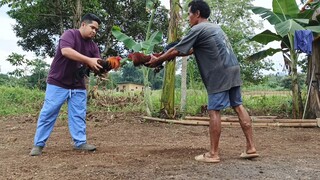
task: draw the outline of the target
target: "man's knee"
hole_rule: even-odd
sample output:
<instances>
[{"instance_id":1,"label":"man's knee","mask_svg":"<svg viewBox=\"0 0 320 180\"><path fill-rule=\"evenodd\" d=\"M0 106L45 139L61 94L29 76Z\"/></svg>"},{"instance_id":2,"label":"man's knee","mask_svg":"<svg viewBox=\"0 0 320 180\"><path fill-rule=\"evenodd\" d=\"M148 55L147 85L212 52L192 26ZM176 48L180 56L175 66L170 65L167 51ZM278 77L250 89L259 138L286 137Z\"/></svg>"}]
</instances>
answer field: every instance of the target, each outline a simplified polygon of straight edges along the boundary
<instances>
[{"instance_id":1,"label":"man's knee","mask_svg":"<svg viewBox=\"0 0 320 180\"><path fill-rule=\"evenodd\" d=\"M239 105L231 107L234 109L234 110L238 115L243 113L246 112L246 111L242 104Z\"/></svg>"},{"instance_id":2,"label":"man's knee","mask_svg":"<svg viewBox=\"0 0 320 180\"><path fill-rule=\"evenodd\" d=\"M215 119L220 119L220 110L208 110L210 118L210 119L214 120Z\"/></svg>"}]
</instances>

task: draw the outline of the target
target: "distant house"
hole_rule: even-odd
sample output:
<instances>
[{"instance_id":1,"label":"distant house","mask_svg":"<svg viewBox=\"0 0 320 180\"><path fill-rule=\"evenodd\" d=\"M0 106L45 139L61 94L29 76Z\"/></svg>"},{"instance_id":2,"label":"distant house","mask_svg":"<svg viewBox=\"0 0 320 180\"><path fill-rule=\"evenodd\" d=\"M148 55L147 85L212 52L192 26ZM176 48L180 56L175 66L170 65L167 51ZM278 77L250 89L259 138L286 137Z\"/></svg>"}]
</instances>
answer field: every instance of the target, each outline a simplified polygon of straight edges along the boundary
<instances>
[{"instance_id":1,"label":"distant house","mask_svg":"<svg viewBox=\"0 0 320 180\"><path fill-rule=\"evenodd\" d=\"M137 91L142 91L144 90L144 86L143 84L133 83L127 82L125 83L118 83L116 90L118 92L122 92Z\"/></svg>"}]
</instances>

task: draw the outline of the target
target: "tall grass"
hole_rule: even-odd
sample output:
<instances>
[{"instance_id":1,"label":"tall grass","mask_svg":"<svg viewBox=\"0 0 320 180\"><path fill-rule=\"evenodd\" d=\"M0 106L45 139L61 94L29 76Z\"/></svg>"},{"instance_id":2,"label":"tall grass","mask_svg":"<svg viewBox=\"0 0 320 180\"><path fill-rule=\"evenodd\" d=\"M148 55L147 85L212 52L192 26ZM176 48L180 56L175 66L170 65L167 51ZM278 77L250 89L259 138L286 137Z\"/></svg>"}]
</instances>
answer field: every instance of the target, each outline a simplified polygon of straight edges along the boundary
<instances>
[{"instance_id":1,"label":"tall grass","mask_svg":"<svg viewBox=\"0 0 320 180\"><path fill-rule=\"evenodd\" d=\"M199 90L187 90L187 95L186 112L191 115L194 115L200 112L200 107L207 104L207 94L205 91ZM157 91L152 91L152 96L151 94L152 101L154 108L156 111L160 109L161 103L161 90L155 90ZM178 88L175 92L175 108L177 111L178 113L180 110L181 92Z\"/></svg>"},{"instance_id":2,"label":"tall grass","mask_svg":"<svg viewBox=\"0 0 320 180\"><path fill-rule=\"evenodd\" d=\"M43 102L44 96L44 92L39 90L35 89L32 90L20 87L10 87L0 86L0 114L1 116L6 115L19 115L27 113L29 114L33 114L37 112L41 106Z\"/></svg>"},{"instance_id":3,"label":"tall grass","mask_svg":"<svg viewBox=\"0 0 320 180\"><path fill-rule=\"evenodd\" d=\"M251 115L270 115L282 117L291 117L292 103L292 98L291 94L286 91L269 91L269 93L263 92L259 93L256 89L250 93L249 89L243 95L243 104L250 114ZM187 104L186 111L187 115L201 115L201 106L207 105L207 92L204 90L187 90ZM156 110L160 110L161 90L157 91L153 91L152 97L152 101L154 105ZM175 105L177 110L179 111L180 105L181 94L179 90L175 90ZM229 108L223 110L221 114L230 115L235 115L233 109Z\"/></svg>"},{"instance_id":4,"label":"tall grass","mask_svg":"<svg viewBox=\"0 0 320 180\"><path fill-rule=\"evenodd\" d=\"M0 116L13 115L32 114L39 113L43 103L44 97L44 92L37 89L30 90L30 89L15 87L8 87L0 86ZM272 93L262 94L250 93L250 90L243 94L243 101L244 105L248 110L251 115L273 115L283 117L291 117L292 103L292 98L290 93ZM143 95L139 93L118 93L109 91L103 92L100 92L100 97L88 100L88 111L93 112L103 111L108 112L127 112L131 111L144 113ZM205 90L188 90L187 94L186 115L200 115L202 106L207 104L207 94ZM151 92L151 98L153 105L155 111L159 111L161 107L161 90L157 90ZM180 104L181 96L180 91L178 88L175 92L175 106L178 115L180 111ZM64 105L60 114L60 118L67 118L66 113L67 109ZM222 111L223 114L234 114L233 109L227 109Z\"/></svg>"}]
</instances>

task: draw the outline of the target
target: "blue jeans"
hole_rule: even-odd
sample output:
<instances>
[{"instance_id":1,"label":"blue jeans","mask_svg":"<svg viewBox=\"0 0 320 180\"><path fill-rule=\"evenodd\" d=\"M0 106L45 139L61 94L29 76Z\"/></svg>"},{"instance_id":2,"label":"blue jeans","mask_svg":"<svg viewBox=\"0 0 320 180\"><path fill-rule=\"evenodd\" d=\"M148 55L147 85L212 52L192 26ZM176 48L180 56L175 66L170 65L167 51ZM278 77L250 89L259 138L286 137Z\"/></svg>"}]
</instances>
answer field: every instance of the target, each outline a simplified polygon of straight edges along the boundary
<instances>
[{"instance_id":1,"label":"blue jeans","mask_svg":"<svg viewBox=\"0 0 320 180\"><path fill-rule=\"evenodd\" d=\"M44 147L46 142L50 135L53 129L60 110L63 104L67 101L68 107L68 117L69 131L74 142L76 146L86 143L86 122L85 120L86 116L87 94L86 90L80 89L66 89L53 85L47 84L45 96L45 100L37 122L37 127L34 139L34 145Z\"/></svg>"},{"instance_id":2,"label":"blue jeans","mask_svg":"<svg viewBox=\"0 0 320 180\"><path fill-rule=\"evenodd\" d=\"M234 107L238 106L242 104L241 90L240 86L236 86L238 87L233 87L230 89L222 92L211 94L208 95L208 110L219 110L224 109L230 106L233 107Z\"/></svg>"}]
</instances>

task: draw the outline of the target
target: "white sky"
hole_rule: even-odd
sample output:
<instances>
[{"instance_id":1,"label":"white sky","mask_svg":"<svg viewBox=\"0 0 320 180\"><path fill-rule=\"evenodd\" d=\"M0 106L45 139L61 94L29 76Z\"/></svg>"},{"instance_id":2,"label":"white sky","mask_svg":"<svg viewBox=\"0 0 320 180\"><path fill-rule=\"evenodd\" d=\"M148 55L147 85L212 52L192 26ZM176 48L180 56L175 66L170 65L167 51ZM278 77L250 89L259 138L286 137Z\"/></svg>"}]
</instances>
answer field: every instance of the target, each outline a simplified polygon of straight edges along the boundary
<instances>
[{"instance_id":1,"label":"white sky","mask_svg":"<svg viewBox=\"0 0 320 180\"><path fill-rule=\"evenodd\" d=\"M18 39L13 31L12 27L15 23L15 20L12 19L5 13L10 9L6 6L2 6L4 7L0 7L0 20L1 24L0 33L0 73L5 73L13 71L16 67L12 67L9 62L6 61L6 58L13 52L15 52L19 54L26 55L27 60L28 59L33 59L37 57L32 53L23 51L21 47L17 46L17 43ZM256 0L253 2L254 6L259 6L269 8L271 9L272 5L272 0ZM281 59L281 62L279 61L280 64L276 64L277 70L277 71L281 71L282 66L283 66L281 54L280 53L280 58L279 54L272 57L270 58L275 59ZM170 0L160 0L162 4L169 8L169 4ZM272 25L271 27L267 22L263 24L265 27L262 31L265 29L272 29ZM47 60L49 64L50 62L51 64L51 60ZM257 18L259 21L259 17L254 17Z\"/></svg>"}]
</instances>

